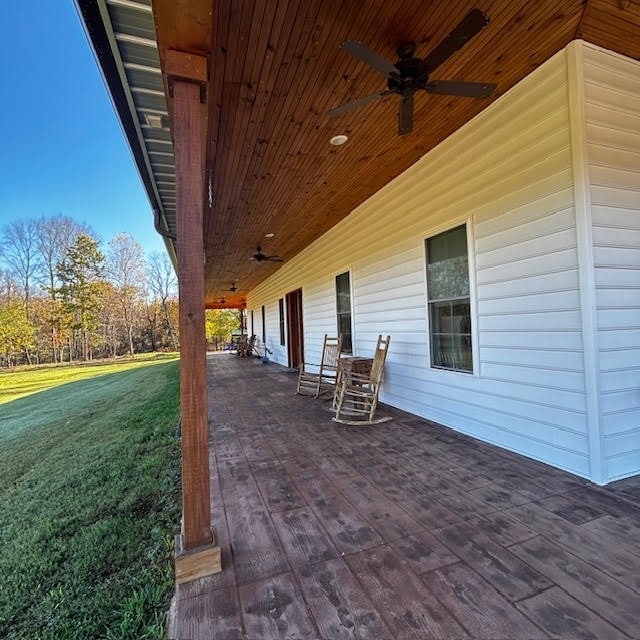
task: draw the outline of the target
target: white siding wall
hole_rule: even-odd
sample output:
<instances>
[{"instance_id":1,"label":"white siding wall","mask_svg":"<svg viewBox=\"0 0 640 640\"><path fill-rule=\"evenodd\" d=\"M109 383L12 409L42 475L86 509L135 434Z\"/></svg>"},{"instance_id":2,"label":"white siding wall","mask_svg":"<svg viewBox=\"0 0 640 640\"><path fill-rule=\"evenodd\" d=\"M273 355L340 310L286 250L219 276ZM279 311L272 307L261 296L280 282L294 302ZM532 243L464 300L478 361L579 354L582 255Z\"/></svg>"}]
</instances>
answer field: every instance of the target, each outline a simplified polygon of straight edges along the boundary
<instances>
[{"instance_id":1,"label":"white siding wall","mask_svg":"<svg viewBox=\"0 0 640 640\"><path fill-rule=\"evenodd\" d=\"M271 355L267 354L271 360L280 361L283 352L286 361L286 348L280 345L279 311L277 298L265 304L266 320L266 345L268 349L272 351ZM260 345L262 346L261 333L262 329L260 327ZM265 355L262 348L260 350L261 355Z\"/></svg>"},{"instance_id":2,"label":"white siding wall","mask_svg":"<svg viewBox=\"0 0 640 640\"><path fill-rule=\"evenodd\" d=\"M640 63L588 45L584 47L585 101L587 156L590 187L597 312L597 337L601 394L600 405L606 479L611 480L640 472Z\"/></svg>"},{"instance_id":3,"label":"white siding wall","mask_svg":"<svg viewBox=\"0 0 640 640\"><path fill-rule=\"evenodd\" d=\"M284 266L248 297L249 308L257 309L302 286L306 361L317 361L323 334L336 332L335 275L350 268L354 295L354 353L371 354L378 333L392 335L383 396L385 402L583 476L590 475L580 309L566 59L564 50L362 205L347 218ZM471 234L472 313L475 332L475 370L473 375L430 369L426 300L424 238L467 221ZM417 100L417 117L428 112L430 98ZM348 146L343 149L348 163Z\"/></svg>"}]
</instances>

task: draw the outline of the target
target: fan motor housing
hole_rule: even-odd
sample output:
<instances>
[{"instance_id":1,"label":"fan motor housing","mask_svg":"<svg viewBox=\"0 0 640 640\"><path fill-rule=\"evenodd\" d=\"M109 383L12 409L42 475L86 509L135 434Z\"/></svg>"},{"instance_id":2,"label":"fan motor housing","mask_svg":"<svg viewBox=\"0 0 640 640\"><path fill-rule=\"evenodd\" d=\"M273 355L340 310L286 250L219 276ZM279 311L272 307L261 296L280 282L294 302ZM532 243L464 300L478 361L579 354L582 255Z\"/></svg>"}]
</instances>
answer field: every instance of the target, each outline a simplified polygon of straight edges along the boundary
<instances>
[{"instance_id":1,"label":"fan motor housing","mask_svg":"<svg viewBox=\"0 0 640 640\"><path fill-rule=\"evenodd\" d=\"M389 90L400 94L419 88L423 83L417 84L419 72L419 67L422 61L414 57L415 43L407 43L398 48L397 52L400 59L395 64L396 68L400 71L400 75L394 74L390 75L388 79L388 86Z\"/></svg>"}]
</instances>

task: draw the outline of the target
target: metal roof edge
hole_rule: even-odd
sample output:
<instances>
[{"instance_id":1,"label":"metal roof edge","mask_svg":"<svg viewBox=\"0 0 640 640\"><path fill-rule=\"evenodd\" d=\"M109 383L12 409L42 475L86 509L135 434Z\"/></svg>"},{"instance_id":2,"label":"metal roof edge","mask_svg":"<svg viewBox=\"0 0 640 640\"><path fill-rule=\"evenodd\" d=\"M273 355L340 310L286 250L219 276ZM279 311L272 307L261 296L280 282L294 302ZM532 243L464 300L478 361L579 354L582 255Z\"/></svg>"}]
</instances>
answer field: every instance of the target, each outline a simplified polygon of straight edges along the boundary
<instances>
[{"instance_id":1,"label":"metal roof edge","mask_svg":"<svg viewBox=\"0 0 640 640\"><path fill-rule=\"evenodd\" d=\"M126 89L120 72L119 58L114 51L100 7L101 2L94 0L74 0L77 12L96 61L113 107L129 146L130 151L147 195L154 216L156 211L161 212L163 221L169 233L173 232L164 216L163 207L156 190L155 180L149 168L146 149L140 137L136 122L137 114L132 112ZM174 242L166 237L162 237L173 264L177 266L177 257Z\"/></svg>"}]
</instances>

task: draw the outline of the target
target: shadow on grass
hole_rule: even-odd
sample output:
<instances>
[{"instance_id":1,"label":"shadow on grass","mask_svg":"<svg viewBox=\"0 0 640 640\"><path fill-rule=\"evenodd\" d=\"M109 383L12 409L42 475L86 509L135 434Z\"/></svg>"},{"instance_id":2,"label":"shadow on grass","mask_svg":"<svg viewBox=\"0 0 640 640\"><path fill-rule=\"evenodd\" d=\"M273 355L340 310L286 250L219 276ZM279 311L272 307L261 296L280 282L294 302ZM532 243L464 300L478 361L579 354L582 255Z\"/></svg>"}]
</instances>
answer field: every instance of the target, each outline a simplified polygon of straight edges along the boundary
<instances>
[{"instance_id":1,"label":"shadow on grass","mask_svg":"<svg viewBox=\"0 0 640 640\"><path fill-rule=\"evenodd\" d=\"M86 378L60 383L52 387L26 395L1 405L2 418L0 418L0 444L22 434L27 430L32 434L44 427L57 425L57 429L63 428L69 420L78 421L87 417L94 418L101 415L107 416L121 410L124 399L130 394L132 386L142 376L144 380L139 393L148 393L153 391L147 387L153 384L152 370L162 366L169 366L171 362L163 360L139 363L120 370L102 373ZM172 360L177 363L177 358Z\"/></svg>"},{"instance_id":2,"label":"shadow on grass","mask_svg":"<svg viewBox=\"0 0 640 640\"><path fill-rule=\"evenodd\" d=\"M89 363L40 366L11 371L7 370L0 373L0 404L5 404L57 387L81 380L86 380L141 367L151 366L177 360L180 355L175 353L160 354L146 354L132 358L95 361Z\"/></svg>"}]
</instances>

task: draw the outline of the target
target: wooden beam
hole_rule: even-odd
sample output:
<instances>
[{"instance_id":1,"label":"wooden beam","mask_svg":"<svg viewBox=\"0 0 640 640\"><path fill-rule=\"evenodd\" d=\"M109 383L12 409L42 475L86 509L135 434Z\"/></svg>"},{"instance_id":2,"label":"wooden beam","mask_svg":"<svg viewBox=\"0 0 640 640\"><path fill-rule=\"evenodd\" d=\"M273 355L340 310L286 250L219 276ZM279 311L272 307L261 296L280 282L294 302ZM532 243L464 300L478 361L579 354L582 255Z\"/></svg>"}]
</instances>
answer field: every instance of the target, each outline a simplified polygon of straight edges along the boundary
<instances>
[{"instance_id":1,"label":"wooden beam","mask_svg":"<svg viewBox=\"0 0 640 640\"><path fill-rule=\"evenodd\" d=\"M198 84L180 79L174 79L173 114L174 147L176 174L177 240L180 338L181 353L180 364L180 389L182 434L183 546L187 552L213 543L210 506L205 330L204 306L203 221L203 181L200 89Z\"/></svg>"},{"instance_id":2,"label":"wooden beam","mask_svg":"<svg viewBox=\"0 0 640 640\"><path fill-rule=\"evenodd\" d=\"M207 60L205 57L171 49L166 51L165 68L165 72L169 78L189 80L204 84L207 82Z\"/></svg>"}]
</instances>

